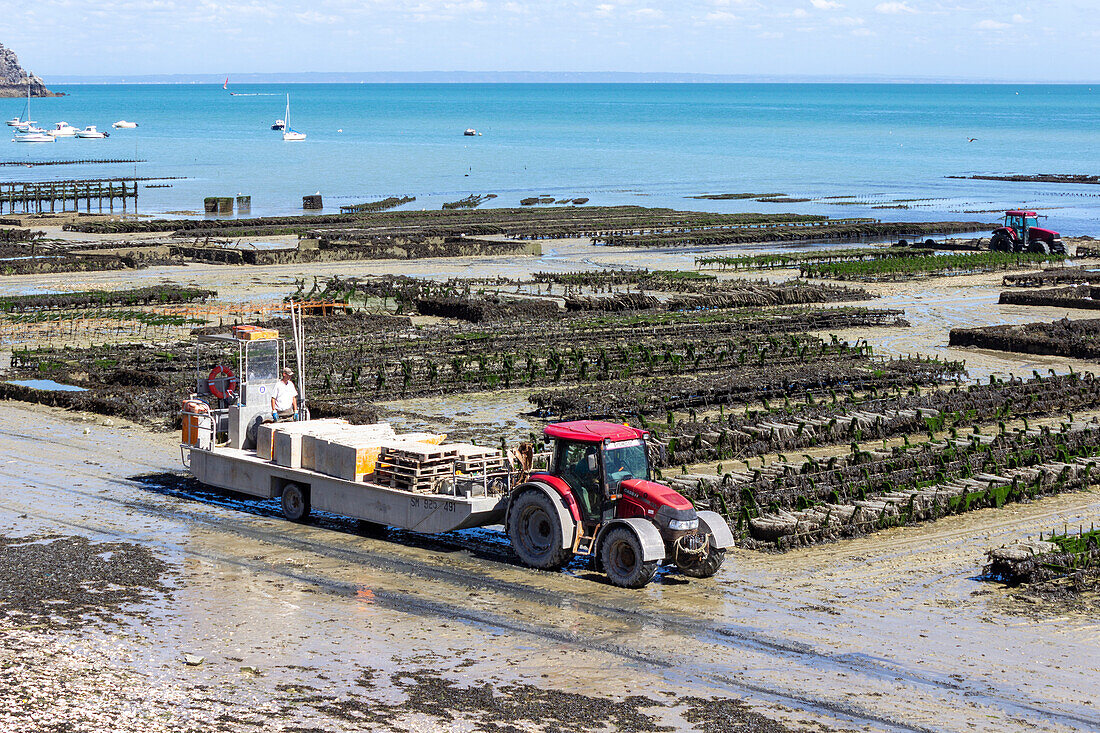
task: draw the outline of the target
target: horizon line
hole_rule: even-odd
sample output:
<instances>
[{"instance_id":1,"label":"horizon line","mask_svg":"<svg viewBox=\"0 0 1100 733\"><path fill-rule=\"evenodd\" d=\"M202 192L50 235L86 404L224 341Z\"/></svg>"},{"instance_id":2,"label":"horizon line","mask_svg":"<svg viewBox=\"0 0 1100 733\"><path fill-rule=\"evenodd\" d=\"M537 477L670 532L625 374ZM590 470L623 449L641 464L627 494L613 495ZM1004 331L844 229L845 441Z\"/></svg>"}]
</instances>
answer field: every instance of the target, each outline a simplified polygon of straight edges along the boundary
<instances>
[{"instance_id":1,"label":"horizon line","mask_svg":"<svg viewBox=\"0 0 1100 733\"><path fill-rule=\"evenodd\" d=\"M248 72L121 74L53 74L47 84L223 84L227 77L231 83L261 84L440 83L541 83L619 83L632 81L642 83L721 84L757 83L946 84L962 84L1087 85L1100 82L1088 80L1046 79L1010 79L1002 78L850 74L819 75L799 74L719 74L688 72L625 72L603 71L587 72L547 71L434 71L311 72Z\"/></svg>"}]
</instances>

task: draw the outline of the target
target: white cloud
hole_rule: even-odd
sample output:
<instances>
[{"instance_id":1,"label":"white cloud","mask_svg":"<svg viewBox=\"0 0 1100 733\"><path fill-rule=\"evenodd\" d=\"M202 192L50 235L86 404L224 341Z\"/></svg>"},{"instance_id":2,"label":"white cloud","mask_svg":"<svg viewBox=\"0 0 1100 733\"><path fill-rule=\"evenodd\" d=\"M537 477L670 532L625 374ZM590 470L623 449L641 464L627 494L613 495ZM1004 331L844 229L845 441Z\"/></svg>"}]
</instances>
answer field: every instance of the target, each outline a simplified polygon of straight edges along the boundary
<instances>
[{"instance_id":1,"label":"white cloud","mask_svg":"<svg viewBox=\"0 0 1100 733\"><path fill-rule=\"evenodd\" d=\"M990 19L986 19L981 21L975 25L975 28L982 30L1001 30L1010 27L1009 24Z\"/></svg>"},{"instance_id":2,"label":"white cloud","mask_svg":"<svg viewBox=\"0 0 1100 733\"><path fill-rule=\"evenodd\" d=\"M487 8L487 4L482 0L467 0L464 2L452 2L444 3L443 6L447 11L473 11L478 12L483 11Z\"/></svg>"},{"instance_id":3,"label":"white cloud","mask_svg":"<svg viewBox=\"0 0 1100 733\"><path fill-rule=\"evenodd\" d=\"M876 34L871 30L866 28L861 27L855 29L851 31L851 35L859 37L868 37Z\"/></svg>"},{"instance_id":4,"label":"white cloud","mask_svg":"<svg viewBox=\"0 0 1100 733\"><path fill-rule=\"evenodd\" d=\"M832 10L841 8L844 6L835 0L810 0L811 4L815 9L822 10Z\"/></svg>"},{"instance_id":5,"label":"white cloud","mask_svg":"<svg viewBox=\"0 0 1100 733\"><path fill-rule=\"evenodd\" d=\"M832 24L842 26L847 26L852 27L864 25L865 21L861 18L848 16L831 19Z\"/></svg>"},{"instance_id":6,"label":"white cloud","mask_svg":"<svg viewBox=\"0 0 1100 733\"><path fill-rule=\"evenodd\" d=\"M658 9L651 8L645 7L647 8L640 8L632 12L631 14L638 18L649 19L658 19L663 18L664 15L662 11Z\"/></svg>"},{"instance_id":7,"label":"white cloud","mask_svg":"<svg viewBox=\"0 0 1100 733\"><path fill-rule=\"evenodd\" d=\"M333 24L338 22L342 19L339 16L322 14L310 9L310 11L300 12L294 15L299 22L311 24Z\"/></svg>"},{"instance_id":8,"label":"white cloud","mask_svg":"<svg viewBox=\"0 0 1100 733\"><path fill-rule=\"evenodd\" d=\"M1016 13L1012 17L1013 24L1014 23L1020 24L1028 22L1026 18L1020 14Z\"/></svg>"},{"instance_id":9,"label":"white cloud","mask_svg":"<svg viewBox=\"0 0 1100 733\"><path fill-rule=\"evenodd\" d=\"M727 11L721 10L709 12L705 17L706 21L725 23L733 22L739 20L739 17Z\"/></svg>"},{"instance_id":10,"label":"white cloud","mask_svg":"<svg viewBox=\"0 0 1100 733\"><path fill-rule=\"evenodd\" d=\"M878 13L898 15L903 14L914 14L918 12L902 0L891 0L889 1L880 3L874 7Z\"/></svg>"}]
</instances>

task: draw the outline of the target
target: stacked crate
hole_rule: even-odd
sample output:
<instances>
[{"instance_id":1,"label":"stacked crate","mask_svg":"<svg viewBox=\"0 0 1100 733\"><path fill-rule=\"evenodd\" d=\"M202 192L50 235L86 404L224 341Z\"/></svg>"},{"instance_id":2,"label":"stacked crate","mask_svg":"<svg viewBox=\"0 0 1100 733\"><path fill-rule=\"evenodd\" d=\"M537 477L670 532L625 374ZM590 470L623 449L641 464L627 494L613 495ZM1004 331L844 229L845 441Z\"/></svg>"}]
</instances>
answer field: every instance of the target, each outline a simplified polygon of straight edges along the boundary
<instances>
[{"instance_id":1,"label":"stacked crate","mask_svg":"<svg viewBox=\"0 0 1100 733\"><path fill-rule=\"evenodd\" d=\"M381 485L416 493L436 493L436 488L439 482L454 475L457 452L451 445L434 445L419 443L409 443L401 445L392 445L382 448L381 457L375 472L375 482Z\"/></svg>"},{"instance_id":2,"label":"stacked crate","mask_svg":"<svg viewBox=\"0 0 1100 733\"><path fill-rule=\"evenodd\" d=\"M466 496L483 496L504 491L510 484L511 467L508 460L499 450L467 444L452 444L458 454L455 463L455 480L447 493Z\"/></svg>"},{"instance_id":3,"label":"stacked crate","mask_svg":"<svg viewBox=\"0 0 1100 733\"><path fill-rule=\"evenodd\" d=\"M441 447L451 448L456 451L455 472L465 474L496 474L508 471L508 464L506 459L499 450L468 444L452 444Z\"/></svg>"}]
</instances>

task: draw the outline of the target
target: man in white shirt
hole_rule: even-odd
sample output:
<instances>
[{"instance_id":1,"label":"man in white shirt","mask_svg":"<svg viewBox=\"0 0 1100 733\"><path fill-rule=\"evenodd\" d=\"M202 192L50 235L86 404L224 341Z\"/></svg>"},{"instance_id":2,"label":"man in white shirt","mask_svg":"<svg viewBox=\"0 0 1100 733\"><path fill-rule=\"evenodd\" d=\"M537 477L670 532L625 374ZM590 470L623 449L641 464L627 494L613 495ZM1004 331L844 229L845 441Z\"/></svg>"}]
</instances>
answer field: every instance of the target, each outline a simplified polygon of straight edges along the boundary
<instances>
[{"instance_id":1,"label":"man in white shirt","mask_svg":"<svg viewBox=\"0 0 1100 733\"><path fill-rule=\"evenodd\" d=\"M291 379L294 373L288 368L283 368L280 381L273 387L271 400L272 418L276 421L283 419L293 419L298 410L298 392Z\"/></svg>"}]
</instances>

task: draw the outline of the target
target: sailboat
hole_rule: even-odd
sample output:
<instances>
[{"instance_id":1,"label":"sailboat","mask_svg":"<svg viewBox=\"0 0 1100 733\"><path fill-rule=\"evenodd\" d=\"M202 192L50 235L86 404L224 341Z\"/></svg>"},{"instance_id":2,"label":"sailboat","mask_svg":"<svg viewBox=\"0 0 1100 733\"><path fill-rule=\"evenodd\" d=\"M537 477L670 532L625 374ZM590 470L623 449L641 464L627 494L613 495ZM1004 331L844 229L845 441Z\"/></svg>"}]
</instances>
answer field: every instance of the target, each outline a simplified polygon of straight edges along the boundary
<instances>
[{"instance_id":1,"label":"sailboat","mask_svg":"<svg viewBox=\"0 0 1100 733\"><path fill-rule=\"evenodd\" d=\"M31 128L29 131L18 128L13 137L13 142L32 143L38 143L55 142L57 138L38 128Z\"/></svg>"},{"instance_id":2,"label":"sailboat","mask_svg":"<svg viewBox=\"0 0 1100 733\"><path fill-rule=\"evenodd\" d=\"M286 95L286 109L284 117L284 128L282 137L284 141L296 141L306 139L306 134L299 132L293 130L290 125L289 102L289 94Z\"/></svg>"},{"instance_id":3,"label":"sailboat","mask_svg":"<svg viewBox=\"0 0 1100 733\"><path fill-rule=\"evenodd\" d=\"M7 121L7 126L26 128L24 131L30 131L30 127L32 129L37 122L30 119L30 80L28 76L27 85L27 101L24 109L20 116ZM22 114L26 114L27 120L22 120Z\"/></svg>"}]
</instances>

